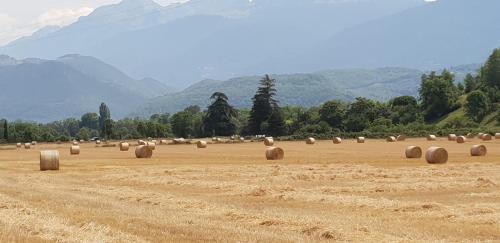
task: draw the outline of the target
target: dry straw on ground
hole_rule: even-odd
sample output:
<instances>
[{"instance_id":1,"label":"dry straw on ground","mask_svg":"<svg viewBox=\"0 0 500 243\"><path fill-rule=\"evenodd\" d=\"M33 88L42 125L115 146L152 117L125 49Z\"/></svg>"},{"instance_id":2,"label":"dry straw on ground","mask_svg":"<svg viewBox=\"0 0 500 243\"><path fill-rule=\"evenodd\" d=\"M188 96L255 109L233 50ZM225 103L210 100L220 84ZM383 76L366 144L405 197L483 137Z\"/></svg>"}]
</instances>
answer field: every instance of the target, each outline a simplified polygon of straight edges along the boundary
<instances>
[{"instance_id":1,"label":"dry straw on ground","mask_svg":"<svg viewBox=\"0 0 500 243\"><path fill-rule=\"evenodd\" d=\"M487 152L487 150L486 146L482 145L476 145L472 146L470 152L472 157L473 156L486 156Z\"/></svg>"},{"instance_id":2,"label":"dry straw on ground","mask_svg":"<svg viewBox=\"0 0 500 243\"><path fill-rule=\"evenodd\" d=\"M316 141L315 138L310 137L306 139L306 144L311 145L315 144Z\"/></svg>"},{"instance_id":3,"label":"dry straw on ground","mask_svg":"<svg viewBox=\"0 0 500 243\"><path fill-rule=\"evenodd\" d=\"M149 146L145 145L140 145L136 147L135 152L136 158L151 158L153 154L153 151Z\"/></svg>"},{"instance_id":4,"label":"dry straw on ground","mask_svg":"<svg viewBox=\"0 0 500 243\"><path fill-rule=\"evenodd\" d=\"M457 143L461 143L459 144L464 143L468 140L467 139L465 136L458 136L456 139Z\"/></svg>"},{"instance_id":5,"label":"dry straw on ground","mask_svg":"<svg viewBox=\"0 0 500 243\"><path fill-rule=\"evenodd\" d=\"M276 147L268 147L266 150L266 156L267 160L283 160L284 158L284 151L282 148Z\"/></svg>"},{"instance_id":6,"label":"dry straw on ground","mask_svg":"<svg viewBox=\"0 0 500 243\"><path fill-rule=\"evenodd\" d=\"M130 144L126 142L121 142L119 143L120 151L128 151L130 147Z\"/></svg>"},{"instance_id":7,"label":"dry straw on ground","mask_svg":"<svg viewBox=\"0 0 500 243\"><path fill-rule=\"evenodd\" d=\"M197 148L207 148L207 142L205 141L201 141L201 140L197 142Z\"/></svg>"},{"instance_id":8,"label":"dry straw on ground","mask_svg":"<svg viewBox=\"0 0 500 243\"><path fill-rule=\"evenodd\" d=\"M40 169L41 171L52 170L59 170L59 152L56 150L48 150L44 151L40 151Z\"/></svg>"},{"instance_id":9,"label":"dry straw on ground","mask_svg":"<svg viewBox=\"0 0 500 243\"><path fill-rule=\"evenodd\" d=\"M336 144L341 144L342 143L342 139L339 137L334 137L333 139L333 143Z\"/></svg>"},{"instance_id":10,"label":"dry straw on ground","mask_svg":"<svg viewBox=\"0 0 500 243\"><path fill-rule=\"evenodd\" d=\"M422 149L420 147L416 146L408 146L405 151L406 158L421 158L422 156Z\"/></svg>"},{"instance_id":11,"label":"dry straw on ground","mask_svg":"<svg viewBox=\"0 0 500 243\"><path fill-rule=\"evenodd\" d=\"M444 148L438 147L431 147L427 150L426 155L426 159L428 163L433 164L443 164L447 162L448 160L448 153Z\"/></svg>"},{"instance_id":12,"label":"dry straw on ground","mask_svg":"<svg viewBox=\"0 0 500 243\"><path fill-rule=\"evenodd\" d=\"M266 146L273 146L274 144L274 139L271 137L266 137L264 140L265 147Z\"/></svg>"},{"instance_id":13,"label":"dry straw on ground","mask_svg":"<svg viewBox=\"0 0 500 243\"><path fill-rule=\"evenodd\" d=\"M80 146L76 145L74 145L70 147L70 154L73 155L79 155L80 153Z\"/></svg>"}]
</instances>

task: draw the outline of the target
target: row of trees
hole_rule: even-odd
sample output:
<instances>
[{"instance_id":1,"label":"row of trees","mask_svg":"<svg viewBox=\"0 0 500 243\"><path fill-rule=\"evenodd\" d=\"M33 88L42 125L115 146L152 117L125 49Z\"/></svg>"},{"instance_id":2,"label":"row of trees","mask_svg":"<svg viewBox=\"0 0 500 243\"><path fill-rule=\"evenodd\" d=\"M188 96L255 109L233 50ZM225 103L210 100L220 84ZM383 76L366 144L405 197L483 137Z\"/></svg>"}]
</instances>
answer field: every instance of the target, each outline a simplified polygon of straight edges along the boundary
<instances>
[{"instance_id":1,"label":"row of trees","mask_svg":"<svg viewBox=\"0 0 500 243\"><path fill-rule=\"evenodd\" d=\"M423 76L419 93L420 99L410 96L397 97L387 102L380 102L360 97L351 102L336 100L329 101L318 107L307 108L294 106L280 107L277 97L276 81L267 75L260 81L260 85L253 99L252 109L236 109L230 105L230 99L225 93L217 92L210 97L211 103L204 112L199 106L191 106L174 114L154 114L149 119L139 118L127 118L116 121L112 120L110 110L103 102L99 108L99 113L86 113L79 119L72 118L45 124L30 123L20 121L10 122L3 120L3 125L0 129L0 140L9 142L38 140L43 141L65 141L71 139L88 139L95 137L114 139L131 139L147 137L186 137L229 136L234 134L302 137L312 135L328 137L334 134L352 135L361 134L379 136L397 133L420 134L453 131L460 129L471 131L478 128L485 116L496 110L496 103L500 102L500 50L495 50L477 75L467 75L463 84L456 84L454 75L446 70L439 74L434 72ZM466 116L452 119L441 127L432 124L463 105ZM500 123L500 114L497 118Z\"/></svg>"}]
</instances>

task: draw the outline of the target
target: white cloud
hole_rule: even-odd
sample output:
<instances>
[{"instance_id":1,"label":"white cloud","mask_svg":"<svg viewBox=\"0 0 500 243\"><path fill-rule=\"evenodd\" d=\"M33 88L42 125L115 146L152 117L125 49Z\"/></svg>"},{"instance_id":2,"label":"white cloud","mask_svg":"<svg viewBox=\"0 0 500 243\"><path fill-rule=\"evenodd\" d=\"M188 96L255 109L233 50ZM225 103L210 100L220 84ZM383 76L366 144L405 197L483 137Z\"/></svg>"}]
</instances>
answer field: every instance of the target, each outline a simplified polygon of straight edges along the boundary
<instances>
[{"instance_id":1,"label":"white cloud","mask_svg":"<svg viewBox=\"0 0 500 243\"><path fill-rule=\"evenodd\" d=\"M40 15L37 19L35 23L39 28L41 27L53 25L61 26L65 26L73 23L78 20L79 17L88 15L95 9L88 7L81 7L83 8L73 9L66 8L62 9L52 9Z\"/></svg>"}]
</instances>

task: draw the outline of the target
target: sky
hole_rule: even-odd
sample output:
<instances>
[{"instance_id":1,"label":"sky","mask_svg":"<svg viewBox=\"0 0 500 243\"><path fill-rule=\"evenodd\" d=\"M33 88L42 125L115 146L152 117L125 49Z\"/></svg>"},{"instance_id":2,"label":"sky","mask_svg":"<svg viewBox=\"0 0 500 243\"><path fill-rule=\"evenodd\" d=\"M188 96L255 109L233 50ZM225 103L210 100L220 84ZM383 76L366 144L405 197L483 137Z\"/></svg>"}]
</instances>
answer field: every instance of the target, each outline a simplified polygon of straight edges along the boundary
<instances>
[{"instance_id":1,"label":"sky","mask_svg":"<svg viewBox=\"0 0 500 243\"><path fill-rule=\"evenodd\" d=\"M44 26L53 25L65 26L75 22L80 16L84 16L89 14L96 8L100 6L120 2L120 0L0 0L0 46L6 44L11 41L23 36L27 36ZM154 0L162 5L168 5L169 3L185 1L186 0Z\"/></svg>"}]
</instances>

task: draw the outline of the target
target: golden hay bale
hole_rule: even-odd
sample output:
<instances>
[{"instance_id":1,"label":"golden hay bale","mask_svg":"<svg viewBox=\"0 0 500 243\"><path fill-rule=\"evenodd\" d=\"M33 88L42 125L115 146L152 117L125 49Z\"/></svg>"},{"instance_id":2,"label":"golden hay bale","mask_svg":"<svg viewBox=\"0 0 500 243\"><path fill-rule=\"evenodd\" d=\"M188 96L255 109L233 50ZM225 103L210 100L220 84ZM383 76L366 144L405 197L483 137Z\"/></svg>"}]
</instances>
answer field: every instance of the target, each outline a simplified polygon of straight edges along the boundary
<instances>
[{"instance_id":1,"label":"golden hay bale","mask_svg":"<svg viewBox=\"0 0 500 243\"><path fill-rule=\"evenodd\" d=\"M128 151L130 146L130 144L126 142L122 142L119 144L120 150L121 151Z\"/></svg>"},{"instance_id":2,"label":"golden hay bale","mask_svg":"<svg viewBox=\"0 0 500 243\"><path fill-rule=\"evenodd\" d=\"M333 139L333 143L336 144L341 144L342 143L342 139L339 137L334 137Z\"/></svg>"},{"instance_id":3,"label":"golden hay bale","mask_svg":"<svg viewBox=\"0 0 500 243\"><path fill-rule=\"evenodd\" d=\"M491 141L492 139L492 135L488 134L483 134L482 138L480 138L484 141Z\"/></svg>"},{"instance_id":4,"label":"golden hay bale","mask_svg":"<svg viewBox=\"0 0 500 243\"><path fill-rule=\"evenodd\" d=\"M97 145L101 144L101 141L100 140L96 140L96 144L99 144Z\"/></svg>"},{"instance_id":5,"label":"golden hay bale","mask_svg":"<svg viewBox=\"0 0 500 243\"><path fill-rule=\"evenodd\" d=\"M428 163L433 164L443 164L447 162L448 160L448 153L444 148L438 147L431 147L427 150L426 155L426 159Z\"/></svg>"},{"instance_id":6,"label":"golden hay bale","mask_svg":"<svg viewBox=\"0 0 500 243\"><path fill-rule=\"evenodd\" d=\"M201 140L197 142L197 147L200 148L207 148L207 142L205 141L201 141Z\"/></svg>"},{"instance_id":7,"label":"golden hay bale","mask_svg":"<svg viewBox=\"0 0 500 243\"><path fill-rule=\"evenodd\" d=\"M24 146L25 149L30 149L31 147L31 143L25 143Z\"/></svg>"},{"instance_id":8,"label":"golden hay bale","mask_svg":"<svg viewBox=\"0 0 500 243\"><path fill-rule=\"evenodd\" d=\"M456 141L457 139L457 135L455 134L449 134L448 137L448 141Z\"/></svg>"},{"instance_id":9,"label":"golden hay bale","mask_svg":"<svg viewBox=\"0 0 500 243\"><path fill-rule=\"evenodd\" d=\"M437 139L438 138L434 135L428 135L427 138L428 141L436 141Z\"/></svg>"},{"instance_id":10,"label":"golden hay bale","mask_svg":"<svg viewBox=\"0 0 500 243\"><path fill-rule=\"evenodd\" d=\"M495 135L495 139L500 139L500 133L496 133Z\"/></svg>"},{"instance_id":11,"label":"golden hay bale","mask_svg":"<svg viewBox=\"0 0 500 243\"><path fill-rule=\"evenodd\" d=\"M80 153L80 146L76 145L74 145L70 147L70 154L73 155L79 155Z\"/></svg>"},{"instance_id":12,"label":"golden hay bale","mask_svg":"<svg viewBox=\"0 0 500 243\"><path fill-rule=\"evenodd\" d=\"M34 146L37 145L37 141L32 141L31 144L32 145Z\"/></svg>"},{"instance_id":13,"label":"golden hay bale","mask_svg":"<svg viewBox=\"0 0 500 243\"><path fill-rule=\"evenodd\" d=\"M78 141L81 143L83 143L86 142L82 139Z\"/></svg>"},{"instance_id":14,"label":"golden hay bale","mask_svg":"<svg viewBox=\"0 0 500 243\"><path fill-rule=\"evenodd\" d=\"M396 141L405 141L406 140L406 136L404 135L398 135L396 139L398 140Z\"/></svg>"},{"instance_id":15,"label":"golden hay bale","mask_svg":"<svg viewBox=\"0 0 500 243\"><path fill-rule=\"evenodd\" d=\"M310 137L306 139L306 144L311 145L315 144L315 140L316 141L314 138Z\"/></svg>"},{"instance_id":16,"label":"golden hay bale","mask_svg":"<svg viewBox=\"0 0 500 243\"><path fill-rule=\"evenodd\" d=\"M146 145L146 142L143 140L138 140L138 145Z\"/></svg>"},{"instance_id":17,"label":"golden hay bale","mask_svg":"<svg viewBox=\"0 0 500 243\"><path fill-rule=\"evenodd\" d=\"M163 139L161 140L160 141L160 145L164 145L168 144L168 141L164 139Z\"/></svg>"},{"instance_id":18,"label":"golden hay bale","mask_svg":"<svg viewBox=\"0 0 500 243\"><path fill-rule=\"evenodd\" d=\"M156 146L157 145L153 142L148 142L147 141L146 146L148 146L150 150L155 150Z\"/></svg>"},{"instance_id":19,"label":"golden hay bale","mask_svg":"<svg viewBox=\"0 0 500 243\"><path fill-rule=\"evenodd\" d=\"M76 146L77 145L79 145L79 142L75 141L74 140L72 144Z\"/></svg>"},{"instance_id":20,"label":"golden hay bale","mask_svg":"<svg viewBox=\"0 0 500 243\"><path fill-rule=\"evenodd\" d=\"M16 146L17 148L21 148L22 146L22 144L21 143L17 143Z\"/></svg>"},{"instance_id":21,"label":"golden hay bale","mask_svg":"<svg viewBox=\"0 0 500 243\"><path fill-rule=\"evenodd\" d=\"M478 136L481 140L482 138L485 133L478 133Z\"/></svg>"},{"instance_id":22,"label":"golden hay bale","mask_svg":"<svg viewBox=\"0 0 500 243\"><path fill-rule=\"evenodd\" d=\"M365 143L365 137L358 137L357 139L357 143Z\"/></svg>"},{"instance_id":23,"label":"golden hay bale","mask_svg":"<svg viewBox=\"0 0 500 243\"><path fill-rule=\"evenodd\" d=\"M266 156L267 160L283 160L284 158L284 150L278 147L268 147L266 150Z\"/></svg>"},{"instance_id":24,"label":"golden hay bale","mask_svg":"<svg viewBox=\"0 0 500 243\"><path fill-rule=\"evenodd\" d=\"M475 145L471 147L471 156L486 156L487 152L487 150L486 146L482 145Z\"/></svg>"},{"instance_id":25,"label":"golden hay bale","mask_svg":"<svg viewBox=\"0 0 500 243\"><path fill-rule=\"evenodd\" d=\"M457 143L461 143L459 144L464 143L468 140L467 139L465 136L458 136L456 139Z\"/></svg>"},{"instance_id":26,"label":"golden hay bale","mask_svg":"<svg viewBox=\"0 0 500 243\"><path fill-rule=\"evenodd\" d=\"M471 138L471 139L475 137L476 136L472 133L468 133L466 136L467 138Z\"/></svg>"},{"instance_id":27,"label":"golden hay bale","mask_svg":"<svg viewBox=\"0 0 500 243\"><path fill-rule=\"evenodd\" d=\"M59 153L56 149L51 151L41 151L40 154L40 169L41 171L52 170L59 170Z\"/></svg>"},{"instance_id":28,"label":"golden hay bale","mask_svg":"<svg viewBox=\"0 0 500 243\"><path fill-rule=\"evenodd\" d=\"M420 147L416 146L408 146L405 151L406 158L421 158L422 156L422 149Z\"/></svg>"},{"instance_id":29,"label":"golden hay bale","mask_svg":"<svg viewBox=\"0 0 500 243\"><path fill-rule=\"evenodd\" d=\"M266 137L264 140L265 147L266 146L273 146L274 144L274 139L271 137Z\"/></svg>"},{"instance_id":30,"label":"golden hay bale","mask_svg":"<svg viewBox=\"0 0 500 243\"><path fill-rule=\"evenodd\" d=\"M218 140L218 138L216 137L212 137L212 141L214 142L217 142Z\"/></svg>"},{"instance_id":31,"label":"golden hay bale","mask_svg":"<svg viewBox=\"0 0 500 243\"><path fill-rule=\"evenodd\" d=\"M135 152L136 158L151 158L153 154L153 150L151 150L149 146L145 145L141 145L136 147Z\"/></svg>"},{"instance_id":32,"label":"golden hay bale","mask_svg":"<svg viewBox=\"0 0 500 243\"><path fill-rule=\"evenodd\" d=\"M178 139L174 139L173 142L175 144L185 144L186 142L187 141L183 138L176 138Z\"/></svg>"},{"instance_id":33,"label":"golden hay bale","mask_svg":"<svg viewBox=\"0 0 500 243\"><path fill-rule=\"evenodd\" d=\"M392 136L390 136L386 138L386 141L389 142L396 142L397 141L396 137Z\"/></svg>"},{"instance_id":34,"label":"golden hay bale","mask_svg":"<svg viewBox=\"0 0 500 243\"><path fill-rule=\"evenodd\" d=\"M243 137L241 137L239 138L240 142L245 142L245 138Z\"/></svg>"}]
</instances>

